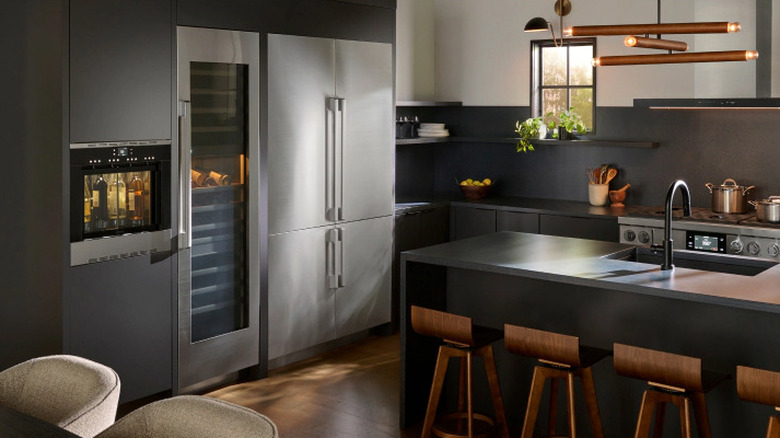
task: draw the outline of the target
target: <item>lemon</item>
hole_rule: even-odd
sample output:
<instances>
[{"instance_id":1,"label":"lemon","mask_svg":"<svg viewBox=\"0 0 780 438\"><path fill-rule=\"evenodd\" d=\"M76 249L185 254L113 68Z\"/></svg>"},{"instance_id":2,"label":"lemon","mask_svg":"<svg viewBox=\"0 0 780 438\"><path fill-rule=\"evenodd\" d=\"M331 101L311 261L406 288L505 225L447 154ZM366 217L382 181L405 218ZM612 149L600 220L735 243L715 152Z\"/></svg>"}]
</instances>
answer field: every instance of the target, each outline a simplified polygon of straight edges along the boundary
<instances>
[{"instance_id":1,"label":"lemon","mask_svg":"<svg viewBox=\"0 0 780 438\"><path fill-rule=\"evenodd\" d=\"M461 183L460 181L460 185L463 186L467 186L469 185L468 181L464 180Z\"/></svg>"},{"instance_id":2,"label":"lemon","mask_svg":"<svg viewBox=\"0 0 780 438\"><path fill-rule=\"evenodd\" d=\"M470 185L472 185L474 181L470 178L468 178L467 180L466 178L466 183Z\"/></svg>"},{"instance_id":3,"label":"lemon","mask_svg":"<svg viewBox=\"0 0 780 438\"><path fill-rule=\"evenodd\" d=\"M485 185L488 186L492 184L492 180L490 178L486 178L481 182Z\"/></svg>"}]
</instances>

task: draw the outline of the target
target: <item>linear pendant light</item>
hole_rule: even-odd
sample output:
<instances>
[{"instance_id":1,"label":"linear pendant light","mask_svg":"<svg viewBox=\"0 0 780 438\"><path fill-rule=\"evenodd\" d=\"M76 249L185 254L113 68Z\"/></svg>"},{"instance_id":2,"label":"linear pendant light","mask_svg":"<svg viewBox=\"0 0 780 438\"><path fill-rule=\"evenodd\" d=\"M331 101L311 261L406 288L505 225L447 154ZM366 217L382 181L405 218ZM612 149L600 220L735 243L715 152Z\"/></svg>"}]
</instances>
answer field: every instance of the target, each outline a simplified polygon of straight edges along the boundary
<instances>
[{"instance_id":1,"label":"linear pendant light","mask_svg":"<svg viewBox=\"0 0 780 438\"><path fill-rule=\"evenodd\" d=\"M699 23L681 23L647 24L607 25L579 26L573 26L564 30L564 34L568 36L607 36L641 34L687 34L710 33L729 33L738 32L741 28L740 23L722 22L703 22Z\"/></svg>"},{"instance_id":2,"label":"linear pendant light","mask_svg":"<svg viewBox=\"0 0 780 438\"><path fill-rule=\"evenodd\" d=\"M663 39L656 39L633 35L625 37L624 44L629 47L633 47L650 48L661 49L684 52L688 50L688 44L682 41L669 40Z\"/></svg>"},{"instance_id":3,"label":"linear pendant light","mask_svg":"<svg viewBox=\"0 0 780 438\"><path fill-rule=\"evenodd\" d=\"M650 55L610 56L606 56L594 58L593 63L596 66L609 66L628 65L651 64L678 63L713 62L736 61L744 61L758 58L758 52L754 50L735 50L733 51L703 52L695 53L660 54Z\"/></svg>"}]
</instances>

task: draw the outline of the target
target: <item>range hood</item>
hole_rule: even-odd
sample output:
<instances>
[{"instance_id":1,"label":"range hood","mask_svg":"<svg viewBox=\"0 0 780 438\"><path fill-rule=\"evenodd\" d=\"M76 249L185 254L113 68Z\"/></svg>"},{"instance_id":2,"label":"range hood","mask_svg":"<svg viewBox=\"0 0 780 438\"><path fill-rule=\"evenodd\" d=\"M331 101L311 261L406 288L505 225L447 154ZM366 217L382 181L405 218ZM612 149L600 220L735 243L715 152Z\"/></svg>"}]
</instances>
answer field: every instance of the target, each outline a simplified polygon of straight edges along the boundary
<instances>
[{"instance_id":1,"label":"range hood","mask_svg":"<svg viewBox=\"0 0 780 438\"><path fill-rule=\"evenodd\" d=\"M706 110L717 109L721 110L725 109L736 110L780 110L780 98L710 98L706 99L686 98L676 98L674 99L634 99L634 108L642 108L668 110Z\"/></svg>"}]
</instances>

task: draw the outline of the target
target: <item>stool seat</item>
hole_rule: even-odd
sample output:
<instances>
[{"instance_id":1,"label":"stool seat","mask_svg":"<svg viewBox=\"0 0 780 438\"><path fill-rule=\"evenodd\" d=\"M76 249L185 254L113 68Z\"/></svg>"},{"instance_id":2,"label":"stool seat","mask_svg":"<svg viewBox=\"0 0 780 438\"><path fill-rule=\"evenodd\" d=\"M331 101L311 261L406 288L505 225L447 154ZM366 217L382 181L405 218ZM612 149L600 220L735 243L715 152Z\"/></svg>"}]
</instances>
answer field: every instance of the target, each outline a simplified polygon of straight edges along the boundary
<instances>
[{"instance_id":1,"label":"stool seat","mask_svg":"<svg viewBox=\"0 0 780 438\"><path fill-rule=\"evenodd\" d=\"M780 372L771 371L743 366L738 366L736 371L737 391L740 399L770 406L774 406L776 410L780 410ZM769 418L766 437L769 438L780 438L780 417L774 415Z\"/></svg>"},{"instance_id":2,"label":"stool seat","mask_svg":"<svg viewBox=\"0 0 780 438\"><path fill-rule=\"evenodd\" d=\"M666 403L671 403L679 408L680 414L681 431L684 438L691 438L691 425L690 412L692 408L696 421L699 438L711 438L705 394L717 384L729 377L725 374L703 370L701 358L686 356L616 343L614 343L614 368L617 373L625 376L647 381L651 387L644 392L635 434L635 438L648 437L652 422L651 418L655 409L654 436L660 437L664 419Z\"/></svg>"},{"instance_id":3,"label":"stool seat","mask_svg":"<svg viewBox=\"0 0 780 438\"><path fill-rule=\"evenodd\" d=\"M540 363L535 367L531 385L522 434L522 438L532 438L546 380L550 379L550 402L548 424L548 432L551 437L555 435L557 404L558 380L562 379L566 382L569 431L569 437L576 437L574 393L574 378L578 376L581 380L594 438L604 438L603 428L600 416L591 369L594 364L612 353L608 350L580 345L579 337L561 334L508 324L505 324L505 345L510 352L538 359Z\"/></svg>"},{"instance_id":4,"label":"stool seat","mask_svg":"<svg viewBox=\"0 0 780 438\"><path fill-rule=\"evenodd\" d=\"M439 347L430 395L423 426L422 437L427 438L433 433L441 437L486 437L495 427L503 438L509 437L493 352L491 344L504 336L501 330L473 325L471 318L413 305L410 309L410 319L413 331L419 334L440 338L443 342ZM485 415L474 413L472 403L472 356L481 356L484 362L496 417L496 421ZM458 400L458 412L443 416L439 426L433 426L449 360L454 357L460 359L460 384ZM463 423L464 419L466 423L464 431Z\"/></svg>"}]
</instances>

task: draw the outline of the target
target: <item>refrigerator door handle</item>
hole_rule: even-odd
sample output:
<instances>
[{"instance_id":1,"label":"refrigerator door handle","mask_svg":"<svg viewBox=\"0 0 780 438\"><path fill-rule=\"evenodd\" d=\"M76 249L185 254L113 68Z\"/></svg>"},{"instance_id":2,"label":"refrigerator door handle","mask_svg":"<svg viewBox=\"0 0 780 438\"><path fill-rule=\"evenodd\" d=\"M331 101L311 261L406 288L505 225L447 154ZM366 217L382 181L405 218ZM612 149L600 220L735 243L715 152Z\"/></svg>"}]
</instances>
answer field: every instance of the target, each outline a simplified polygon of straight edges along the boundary
<instances>
[{"instance_id":1,"label":"refrigerator door handle","mask_svg":"<svg viewBox=\"0 0 780 438\"><path fill-rule=\"evenodd\" d=\"M327 230L326 243L327 241L326 262L326 268L328 284L329 289L337 289L339 282L339 269L337 265L337 258L338 252L337 248L339 239L339 232L336 228Z\"/></svg>"},{"instance_id":2,"label":"refrigerator door handle","mask_svg":"<svg viewBox=\"0 0 780 438\"><path fill-rule=\"evenodd\" d=\"M344 258L345 250L344 228L338 228L339 250L339 264L338 287L343 289L346 285L345 278L345 256Z\"/></svg>"},{"instance_id":3,"label":"refrigerator door handle","mask_svg":"<svg viewBox=\"0 0 780 438\"><path fill-rule=\"evenodd\" d=\"M335 184L334 191L336 195L335 202L335 207L337 220L344 220L343 214L344 164L344 140L345 122L346 102L346 98L338 98L338 116L336 119L336 141L334 147L336 160L335 171Z\"/></svg>"},{"instance_id":4,"label":"refrigerator door handle","mask_svg":"<svg viewBox=\"0 0 780 438\"><path fill-rule=\"evenodd\" d=\"M179 163L179 184L180 210L179 215L178 248L183 249L191 248L192 244L191 221L191 197L192 193L191 182L191 130L190 107L190 101L180 101L179 104Z\"/></svg>"},{"instance_id":5,"label":"refrigerator door handle","mask_svg":"<svg viewBox=\"0 0 780 438\"><path fill-rule=\"evenodd\" d=\"M327 100L325 159L326 172L326 220L334 222L338 220L338 216L336 196L336 155L337 133L339 105L338 99L330 96Z\"/></svg>"}]
</instances>

